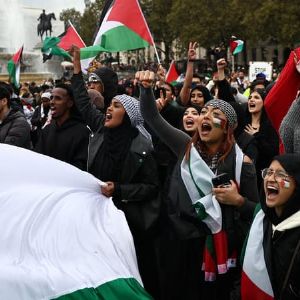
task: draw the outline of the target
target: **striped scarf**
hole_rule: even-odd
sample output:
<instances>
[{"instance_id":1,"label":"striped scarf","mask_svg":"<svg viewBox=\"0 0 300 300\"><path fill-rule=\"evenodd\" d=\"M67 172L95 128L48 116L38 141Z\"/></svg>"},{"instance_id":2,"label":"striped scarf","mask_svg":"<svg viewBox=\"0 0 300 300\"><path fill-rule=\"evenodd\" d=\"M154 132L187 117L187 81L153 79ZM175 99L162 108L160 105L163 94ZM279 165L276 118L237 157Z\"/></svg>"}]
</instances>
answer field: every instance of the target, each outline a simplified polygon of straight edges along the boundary
<instances>
[{"instance_id":1,"label":"striped scarf","mask_svg":"<svg viewBox=\"0 0 300 300\"><path fill-rule=\"evenodd\" d=\"M217 274L223 274L227 273L228 269L236 266L236 251L233 253L228 253L228 245L226 232L222 227L222 212L219 204L214 195L212 195L212 178L216 176L201 157L195 147L192 144L189 160L184 159L181 164L181 176L197 214L201 221L205 223L210 230L212 235L207 235L203 258L203 264L202 268L205 273L205 281L214 281ZM236 167L235 176L238 186L240 185L240 181L243 158L243 154L239 147L236 144Z\"/></svg>"}]
</instances>

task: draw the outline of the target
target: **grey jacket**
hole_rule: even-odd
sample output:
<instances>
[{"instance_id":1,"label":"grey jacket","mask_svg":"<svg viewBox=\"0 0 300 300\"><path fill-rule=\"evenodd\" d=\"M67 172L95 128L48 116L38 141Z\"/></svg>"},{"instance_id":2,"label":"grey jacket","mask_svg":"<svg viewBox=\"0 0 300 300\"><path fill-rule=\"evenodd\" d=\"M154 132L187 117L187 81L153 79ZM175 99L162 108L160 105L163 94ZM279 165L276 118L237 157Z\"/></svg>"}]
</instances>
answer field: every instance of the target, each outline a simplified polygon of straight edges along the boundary
<instances>
[{"instance_id":1,"label":"grey jacket","mask_svg":"<svg viewBox=\"0 0 300 300\"><path fill-rule=\"evenodd\" d=\"M280 136L282 140L284 147L286 153L299 153L300 155L300 98L299 98L294 101L289 109L288 113L286 115L283 119L279 130Z\"/></svg>"}]
</instances>

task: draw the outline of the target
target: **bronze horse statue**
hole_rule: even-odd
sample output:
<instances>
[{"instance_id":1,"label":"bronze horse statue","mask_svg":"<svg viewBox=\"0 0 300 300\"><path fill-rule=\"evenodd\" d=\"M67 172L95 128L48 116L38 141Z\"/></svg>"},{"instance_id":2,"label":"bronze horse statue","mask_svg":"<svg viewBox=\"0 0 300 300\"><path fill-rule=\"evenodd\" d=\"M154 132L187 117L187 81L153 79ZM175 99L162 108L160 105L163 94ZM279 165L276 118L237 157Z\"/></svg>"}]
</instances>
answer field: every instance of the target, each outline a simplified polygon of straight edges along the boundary
<instances>
[{"instance_id":1,"label":"bronze horse statue","mask_svg":"<svg viewBox=\"0 0 300 300\"><path fill-rule=\"evenodd\" d=\"M48 30L51 37L52 30L52 26L51 21L52 19L56 20L55 14L54 13L50 13L45 16L45 20L42 21L38 24L37 28L37 32L38 36L41 36L41 41L43 38L44 33L46 33L46 36L48 36Z\"/></svg>"}]
</instances>

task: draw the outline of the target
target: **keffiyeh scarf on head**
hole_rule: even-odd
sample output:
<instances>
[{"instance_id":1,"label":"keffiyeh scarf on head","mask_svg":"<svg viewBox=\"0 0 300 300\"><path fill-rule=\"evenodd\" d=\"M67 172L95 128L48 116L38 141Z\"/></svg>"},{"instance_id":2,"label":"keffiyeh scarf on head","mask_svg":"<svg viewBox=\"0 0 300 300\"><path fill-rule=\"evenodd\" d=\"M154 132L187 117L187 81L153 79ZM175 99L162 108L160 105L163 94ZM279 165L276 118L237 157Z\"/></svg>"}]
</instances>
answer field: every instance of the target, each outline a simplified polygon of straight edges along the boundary
<instances>
[{"instance_id":1,"label":"keffiyeh scarf on head","mask_svg":"<svg viewBox=\"0 0 300 300\"><path fill-rule=\"evenodd\" d=\"M141 134L149 140L152 141L151 136L144 126L144 120L141 114L140 109L140 105L139 101L132 97L124 94L122 95L118 95L113 98L121 102L126 112L130 119L131 123L132 126L137 128L141 133Z\"/></svg>"}]
</instances>

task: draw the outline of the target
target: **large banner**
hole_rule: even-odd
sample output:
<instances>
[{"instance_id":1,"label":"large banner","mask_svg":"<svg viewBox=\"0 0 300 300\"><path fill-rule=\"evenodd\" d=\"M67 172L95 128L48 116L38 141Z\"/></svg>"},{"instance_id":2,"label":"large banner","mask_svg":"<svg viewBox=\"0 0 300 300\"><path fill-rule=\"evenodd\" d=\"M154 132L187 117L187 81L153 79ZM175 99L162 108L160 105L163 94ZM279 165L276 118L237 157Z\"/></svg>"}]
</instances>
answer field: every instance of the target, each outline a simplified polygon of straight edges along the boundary
<instances>
[{"instance_id":1,"label":"large banner","mask_svg":"<svg viewBox=\"0 0 300 300\"><path fill-rule=\"evenodd\" d=\"M91 175L63 162L27 150L12 146L0 144L0 164L1 168L0 193L0 299L6 300L35 299L55 299L62 296L67 300L69 295L80 294L79 299L90 299L87 295L93 294L96 288L98 294L102 294L102 299L116 299L110 293L116 294L122 290L131 299L149 299L143 289L138 269L133 241L130 231L123 213L116 208L111 199L107 198L100 194L100 188L98 180ZM115 282L119 288L115 290ZM134 290L133 285L139 287Z\"/></svg>"}]
</instances>

